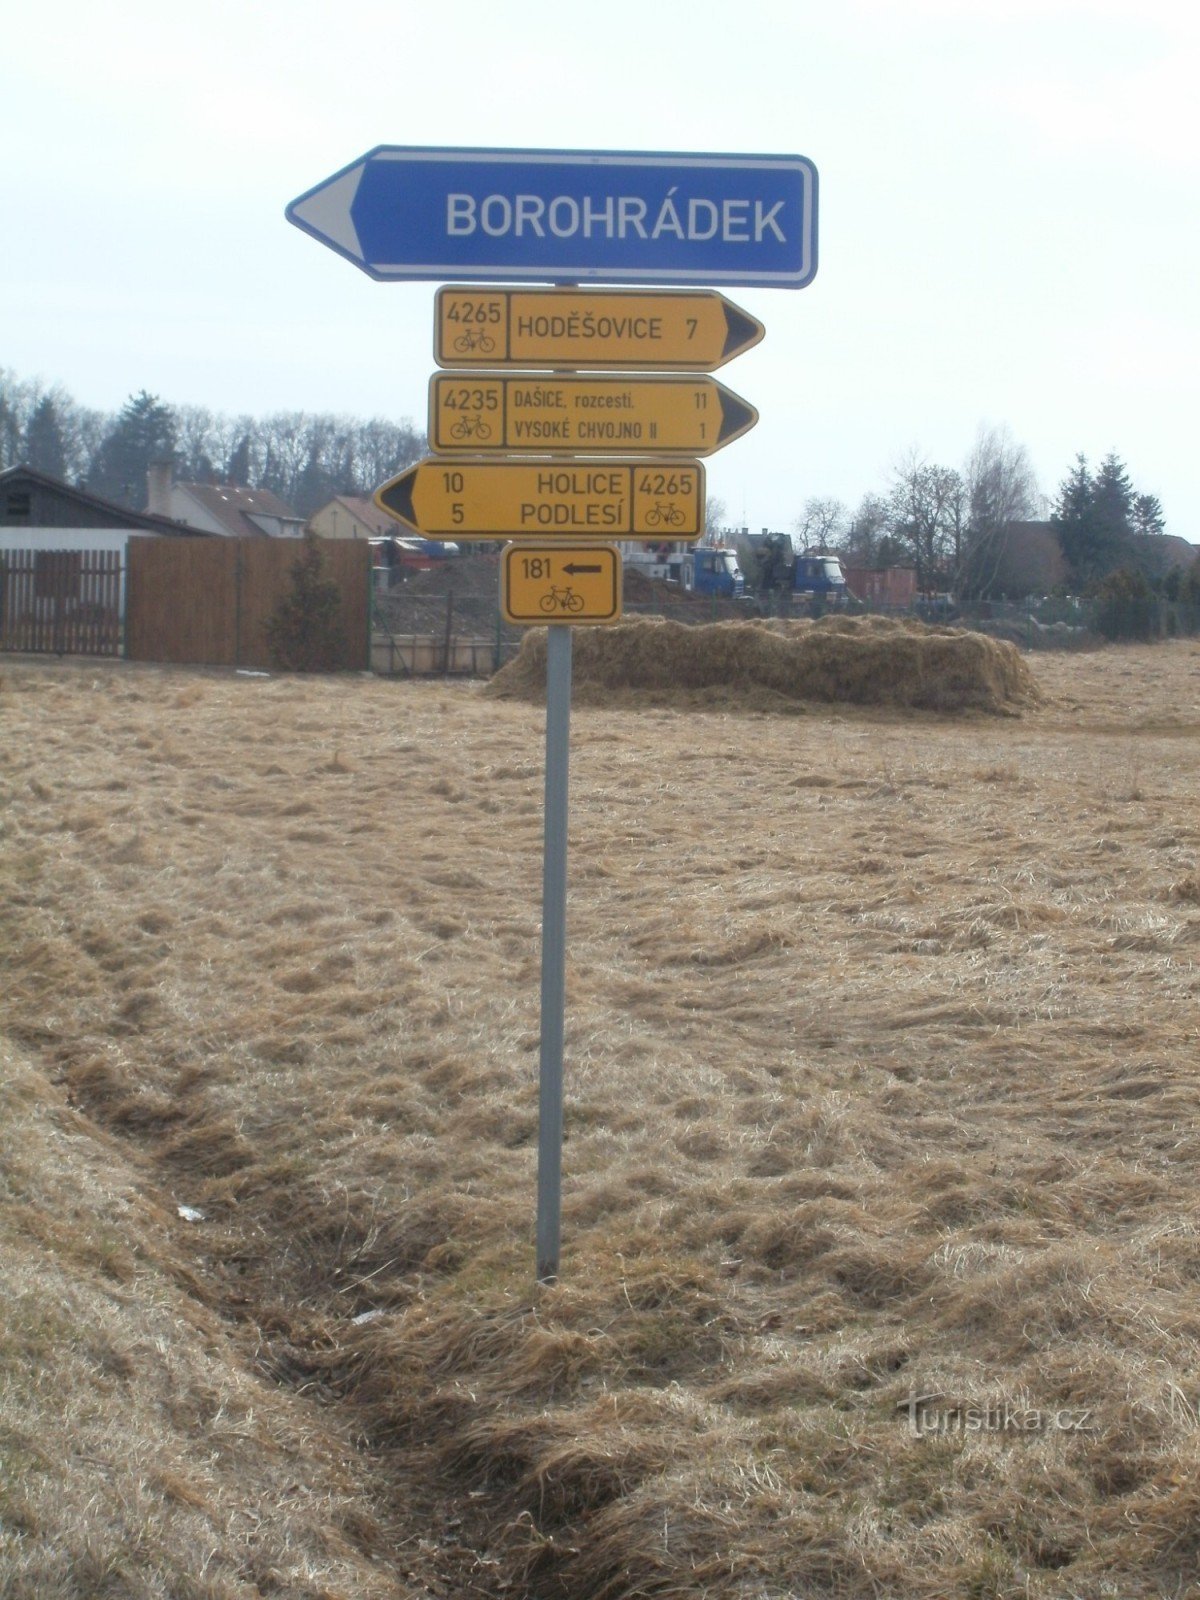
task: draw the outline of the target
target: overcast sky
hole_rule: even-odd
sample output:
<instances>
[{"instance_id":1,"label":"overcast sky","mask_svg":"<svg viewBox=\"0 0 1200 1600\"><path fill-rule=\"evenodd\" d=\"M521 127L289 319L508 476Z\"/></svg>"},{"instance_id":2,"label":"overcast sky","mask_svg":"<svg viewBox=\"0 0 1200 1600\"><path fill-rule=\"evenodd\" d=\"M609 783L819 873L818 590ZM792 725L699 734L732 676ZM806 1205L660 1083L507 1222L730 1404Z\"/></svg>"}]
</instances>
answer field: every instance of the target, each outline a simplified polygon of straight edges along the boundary
<instances>
[{"instance_id":1,"label":"overcast sky","mask_svg":"<svg viewBox=\"0 0 1200 1600\"><path fill-rule=\"evenodd\" d=\"M726 291L767 326L766 339L719 374L762 413L758 428L709 461L709 485L738 523L789 529L812 495L858 504L914 448L943 465L962 466L981 424L1005 425L1028 449L1044 495L1053 498L1076 453L1122 455L1137 489L1160 495L1170 531L1200 542L1198 266L1200 223L1200 31L1196 8L1158 0L826 0L745 0L729 6L619 0L603 4L292 0L288 3L45 0L9 9L0 68L0 132L7 157L0 273L0 366L109 410L143 387L171 403L258 414L286 408L412 419L423 427L431 357L433 284L376 282L284 220L284 205L377 144L804 154L820 171L819 273L807 289Z\"/></svg>"}]
</instances>

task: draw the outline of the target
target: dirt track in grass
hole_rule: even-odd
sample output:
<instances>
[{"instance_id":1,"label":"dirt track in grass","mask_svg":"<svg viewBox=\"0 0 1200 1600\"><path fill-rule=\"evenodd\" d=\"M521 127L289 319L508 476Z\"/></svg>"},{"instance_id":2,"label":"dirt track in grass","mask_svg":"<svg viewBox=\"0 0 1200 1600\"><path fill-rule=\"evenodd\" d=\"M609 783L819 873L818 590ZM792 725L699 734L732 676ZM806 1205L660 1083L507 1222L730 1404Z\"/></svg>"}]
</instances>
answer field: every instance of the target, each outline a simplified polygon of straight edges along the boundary
<instances>
[{"instance_id":1,"label":"dirt track in grass","mask_svg":"<svg viewBox=\"0 0 1200 1600\"><path fill-rule=\"evenodd\" d=\"M1196 1076L1200 1045L1200 647L1185 643L1034 661L1045 704L1007 719L818 706L798 716L660 706L578 706L573 725L563 1282L540 1292L532 1285L543 712L463 684L261 678L76 663L0 662L1 1028L23 1106L69 1165L0 1189L7 1258L40 1322L9 1345L6 1368L56 1361L63 1404L99 1431L82 1455L37 1419L38 1386L7 1387L0 1410L5 1486L0 1581L18 1595L85 1595L123 1551L123 1595L438 1593L607 1600L644 1595L1145 1596L1186 1593L1200 1551L1200 1133ZM93 1186L112 1173L103 1239L46 1221L69 1187L70 1133ZM170 1363L192 1375L169 1440L128 1394L170 1393ZM158 1345L103 1309L154 1300ZM73 1328L49 1316L65 1273L80 1284ZM196 1575L197 1506L202 1500L211 1554ZM102 1356L73 1368L81 1327ZM155 1535L129 1552L133 1521Z\"/></svg>"}]
</instances>

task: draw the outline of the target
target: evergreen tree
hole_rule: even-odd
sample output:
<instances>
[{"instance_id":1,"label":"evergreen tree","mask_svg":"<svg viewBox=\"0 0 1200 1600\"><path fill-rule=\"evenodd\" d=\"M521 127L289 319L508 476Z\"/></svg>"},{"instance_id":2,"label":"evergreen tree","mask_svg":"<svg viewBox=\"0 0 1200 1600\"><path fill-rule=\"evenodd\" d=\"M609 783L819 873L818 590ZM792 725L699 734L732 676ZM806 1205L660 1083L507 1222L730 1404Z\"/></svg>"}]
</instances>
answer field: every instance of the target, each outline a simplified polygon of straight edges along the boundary
<instances>
[{"instance_id":1,"label":"evergreen tree","mask_svg":"<svg viewBox=\"0 0 1200 1600\"><path fill-rule=\"evenodd\" d=\"M1085 454L1079 453L1073 468L1060 487L1058 501L1051 517L1072 580L1079 588L1096 576L1092 534L1092 512L1094 497L1094 486Z\"/></svg>"},{"instance_id":2,"label":"evergreen tree","mask_svg":"<svg viewBox=\"0 0 1200 1600\"><path fill-rule=\"evenodd\" d=\"M1113 569L1129 559L1133 530L1133 510L1135 495L1127 470L1115 453L1110 451L1101 464L1094 481L1091 518L1093 541L1101 573Z\"/></svg>"},{"instance_id":3,"label":"evergreen tree","mask_svg":"<svg viewBox=\"0 0 1200 1600\"><path fill-rule=\"evenodd\" d=\"M1134 500L1132 510L1132 523L1134 532L1141 536L1152 536L1163 535L1165 528L1165 520L1161 505L1157 496L1149 494L1138 494Z\"/></svg>"},{"instance_id":4,"label":"evergreen tree","mask_svg":"<svg viewBox=\"0 0 1200 1600\"><path fill-rule=\"evenodd\" d=\"M347 479L323 454L318 443L314 441L311 445L303 467L298 475L290 500L301 516L308 517L341 491Z\"/></svg>"},{"instance_id":5,"label":"evergreen tree","mask_svg":"<svg viewBox=\"0 0 1200 1600\"><path fill-rule=\"evenodd\" d=\"M1145 575L1132 568L1118 568L1105 575L1094 587L1097 606L1093 624L1098 632L1111 641L1152 641L1159 637L1161 628L1160 607L1152 587Z\"/></svg>"},{"instance_id":6,"label":"evergreen tree","mask_svg":"<svg viewBox=\"0 0 1200 1600\"><path fill-rule=\"evenodd\" d=\"M1059 499L1052 518L1073 583L1080 587L1093 584L1107 575L1125 569L1143 569L1156 579L1161 578L1161 555L1148 545L1137 546L1136 534L1162 534L1164 527L1162 508L1156 496L1135 493L1127 470L1115 451L1108 452L1094 477L1088 473L1086 458L1080 453L1074 468L1060 487Z\"/></svg>"},{"instance_id":7,"label":"evergreen tree","mask_svg":"<svg viewBox=\"0 0 1200 1600\"><path fill-rule=\"evenodd\" d=\"M16 411L6 395L0 392L0 471L19 464L21 457L21 444L19 423Z\"/></svg>"},{"instance_id":8,"label":"evergreen tree","mask_svg":"<svg viewBox=\"0 0 1200 1600\"><path fill-rule=\"evenodd\" d=\"M250 487L252 465L250 436L248 432L241 435L229 459L226 475L226 480L231 486Z\"/></svg>"},{"instance_id":9,"label":"evergreen tree","mask_svg":"<svg viewBox=\"0 0 1200 1600\"><path fill-rule=\"evenodd\" d=\"M66 479L68 469L66 433L54 397L47 395L38 401L31 415L26 429L25 444L25 461L31 468L60 480Z\"/></svg>"},{"instance_id":10,"label":"evergreen tree","mask_svg":"<svg viewBox=\"0 0 1200 1600\"><path fill-rule=\"evenodd\" d=\"M341 596L337 583L325 575L320 539L310 532L305 535L300 553L292 564L290 592L281 599L274 613L265 625L266 639L274 665L285 670L307 672L335 670L344 656L344 638L339 620Z\"/></svg>"},{"instance_id":11,"label":"evergreen tree","mask_svg":"<svg viewBox=\"0 0 1200 1600\"><path fill-rule=\"evenodd\" d=\"M175 452L176 432L174 415L170 407L144 390L130 398L103 441L92 469L89 486L94 492L138 510L145 509L147 497L147 470L152 463L172 458Z\"/></svg>"}]
</instances>

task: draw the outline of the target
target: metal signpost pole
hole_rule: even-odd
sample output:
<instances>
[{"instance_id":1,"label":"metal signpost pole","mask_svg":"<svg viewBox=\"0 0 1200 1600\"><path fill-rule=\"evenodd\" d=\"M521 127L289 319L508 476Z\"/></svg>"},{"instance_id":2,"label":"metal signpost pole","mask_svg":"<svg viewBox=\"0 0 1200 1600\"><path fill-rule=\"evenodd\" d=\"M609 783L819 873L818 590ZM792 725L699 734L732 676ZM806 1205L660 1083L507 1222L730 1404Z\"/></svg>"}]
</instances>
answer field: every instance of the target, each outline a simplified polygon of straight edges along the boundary
<instances>
[{"instance_id":1,"label":"metal signpost pole","mask_svg":"<svg viewBox=\"0 0 1200 1600\"><path fill-rule=\"evenodd\" d=\"M547 693L542 946L538 1180L536 1246L538 1282L555 1282L559 1268L561 1228L561 1181L563 1125L563 1052L564 1040L569 744L572 665L572 627L554 624L547 629Z\"/></svg>"},{"instance_id":2,"label":"metal signpost pole","mask_svg":"<svg viewBox=\"0 0 1200 1600\"><path fill-rule=\"evenodd\" d=\"M560 1260L564 1074L566 932L569 806L569 751L573 653L572 628L553 624L547 628L547 694L544 815L543 905L539 1080L539 1142L536 1233L537 1281L542 1284L557 1282Z\"/></svg>"}]
</instances>

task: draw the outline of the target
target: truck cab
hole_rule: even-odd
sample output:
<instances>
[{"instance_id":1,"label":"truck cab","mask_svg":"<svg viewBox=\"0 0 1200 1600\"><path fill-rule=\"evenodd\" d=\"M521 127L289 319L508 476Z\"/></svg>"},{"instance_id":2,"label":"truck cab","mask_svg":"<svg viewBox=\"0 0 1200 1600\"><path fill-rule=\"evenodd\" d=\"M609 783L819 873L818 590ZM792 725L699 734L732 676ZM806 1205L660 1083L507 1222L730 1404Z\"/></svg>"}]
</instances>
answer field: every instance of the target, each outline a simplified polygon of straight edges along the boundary
<instances>
[{"instance_id":1,"label":"truck cab","mask_svg":"<svg viewBox=\"0 0 1200 1600\"><path fill-rule=\"evenodd\" d=\"M679 563L679 580L685 591L739 598L745 593L745 581L734 550L723 547L698 547L686 553Z\"/></svg>"},{"instance_id":2,"label":"truck cab","mask_svg":"<svg viewBox=\"0 0 1200 1600\"><path fill-rule=\"evenodd\" d=\"M844 568L839 557L820 553L814 554L797 555L794 566L793 587L795 593L810 595L834 606L845 599L848 593Z\"/></svg>"}]
</instances>

